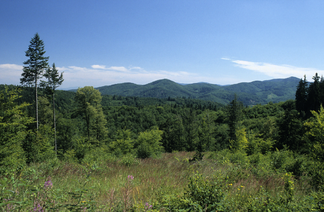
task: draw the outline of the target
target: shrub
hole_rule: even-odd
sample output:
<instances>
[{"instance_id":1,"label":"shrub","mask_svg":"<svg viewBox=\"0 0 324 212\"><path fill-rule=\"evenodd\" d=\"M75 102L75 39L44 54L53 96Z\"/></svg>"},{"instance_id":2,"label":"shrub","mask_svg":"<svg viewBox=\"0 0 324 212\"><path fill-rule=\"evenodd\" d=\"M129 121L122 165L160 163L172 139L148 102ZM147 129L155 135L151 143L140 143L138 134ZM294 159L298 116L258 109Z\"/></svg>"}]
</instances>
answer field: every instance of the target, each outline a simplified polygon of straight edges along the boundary
<instances>
[{"instance_id":1,"label":"shrub","mask_svg":"<svg viewBox=\"0 0 324 212\"><path fill-rule=\"evenodd\" d=\"M222 179L220 178L211 179L205 178L200 174L197 172L194 176L189 179L188 187L184 195L184 198L190 199L198 204L199 205L204 207L210 208L215 204L219 203L223 198L224 196L224 191L222 185Z\"/></svg>"},{"instance_id":2,"label":"shrub","mask_svg":"<svg viewBox=\"0 0 324 212\"><path fill-rule=\"evenodd\" d=\"M308 160L304 157L299 157L294 159L293 163L288 164L285 169L288 172L294 173L292 174L298 177L302 176L302 175L306 170L305 165L305 161Z\"/></svg>"},{"instance_id":3,"label":"shrub","mask_svg":"<svg viewBox=\"0 0 324 212\"><path fill-rule=\"evenodd\" d=\"M131 139L131 134L130 130L119 130L118 132L117 130L117 134L115 137L115 141L113 141L108 145L109 149L109 151L118 157L123 156L121 155L132 154L134 151L134 142L132 138Z\"/></svg>"},{"instance_id":4,"label":"shrub","mask_svg":"<svg viewBox=\"0 0 324 212\"><path fill-rule=\"evenodd\" d=\"M131 154L127 154L123 156L119 162L119 163L124 165L126 166L130 166L135 164L139 164L139 160L136 159L135 155Z\"/></svg>"},{"instance_id":5,"label":"shrub","mask_svg":"<svg viewBox=\"0 0 324 212\"><path fill-rule=\"evenodd\" d=\"M310 165L309 170L311 177L312 175L312 179L311 183L314 188L318 190L322 190L324 189L323 184L324 186L324 164L320 162L314 162Z\"/></svg>"},{"instance_id":6,"label":"shrub","mask_svg":"<svg viewBox=\"0 0 324 212\"><path fill-rule=\"evenodd\" d=\"M160 142L162 139L161 135L164 133L156 127L153 128L153 129L149 131L141 132L138 137L136 142L137 150L137 157L142 158L146 158L158 155L159 154L163 151L162 143Z\"/></svg>"},{"instance_id":7,"label":"shrub","mask_svg":"<svg viewBox=\"0 0 324 212\"><path fill-rule=\"evenodd\" d=\"M235 152L235 154L231 154L230 153L229 158L232 163L237 163L241 165L248 165L249 163L249 159L246 152L242 151L239 151Z\"/></svg>"},{"instance_id":8,"label":"shrub","mask_svg":"<svg viewBox=\"0 0 324 212\"><path fill-rule=\"evenodd\" d=\"M251 133L248 136L248 142L249 140L246 150L249 156L250 155L258 153L266 154L266 153L271 151L273 147L274 141L270 140L272 139L267 139L265 140L262 138L256 136L255 134Z\"/></svg>"},{"instance_id":9,"label":"shrub","mask_svg":"<svg viewBox=\"0 0 324 212\"><path fill-rule=\"evenodd\" d=\"M282 151L277 150L271 154L271 161L274 169L280 171L280 170L283 171L289 163L293 163L294 160L292 155L290 151L286 150L280 150Z\"/></svg>"},{"instance_id":10,"label":"shrub","mask_svg":"<svg viewBox=\"0 0 324 212\"><path fill-rule=\"evenodd\" d=\"M71 162L75 162L77 161L76 154L75 150L73 149L69 150L68 150L64 153L63 157L64 159L64 161Z\"/></svg>"},{"instance_id":11,"label":"shrub","mask_svg":"<svg viewBox=\"0 0 324 212\"><path fill-rule=\"evenodd\" d=\"M113 162L117 160L115 155L110 154L112 153L107 153L107 147L105 146L101 146L103 147L98 147L94 149L93 149L86 153L82 161L82 163L86 165L92 169L97 169L105 162Z\"/></svg>"}]
</instances>

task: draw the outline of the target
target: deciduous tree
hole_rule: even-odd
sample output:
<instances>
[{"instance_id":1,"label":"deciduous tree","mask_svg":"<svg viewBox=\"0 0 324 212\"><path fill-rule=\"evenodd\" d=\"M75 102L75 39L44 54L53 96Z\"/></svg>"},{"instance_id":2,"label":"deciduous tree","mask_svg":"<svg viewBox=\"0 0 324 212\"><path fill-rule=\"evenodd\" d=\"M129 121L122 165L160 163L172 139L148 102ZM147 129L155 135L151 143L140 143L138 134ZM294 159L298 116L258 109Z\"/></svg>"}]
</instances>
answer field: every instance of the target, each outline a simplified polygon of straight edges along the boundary
<instances>
[{"instance_id":1,"label":"deciduous tree","mask_svg":"<svg viewBox=\"0 0 324 212\"><path fill-rule=\"evenodd\" d=\"M320 110L318 112L314 111L310 111L314 117L314 118L309 119L304 125L307 129L306 133L305 134L305 138L307 138L309 142L309 150L311 154L314 158L318 159L323 162L324 160L324 110L322 106L320 106Z\"/></svg>"},{"instance_id":2,"label":"deciduous tree","mask_svg":"<svg viewBox=\"0 0 324 212\"><path fill-rule=\"evenodd\" d=\"M86 122L86 130L88 139L90 139L90 135L94 132L94 136L99 139L104 137L107 132L106 125L106 120L103 113L101 103L102 97L99 91L95 89L91 86L86 86L83 88L79 88L76 93L75 100L77 104L77 112L81 115L82 115L84 119Z\"/></svg>"},{"instance_id":3,"label":"deciduous tree","mask_svg":"<svg viewBox=\"0 0 324 212\"><path fill-rule=\"evenodd\" d=\"M153 129L149 131L141 132L138 137L136 142L137 152L137 156L140 158L146 158L160 154L163 150L163 147L161 142L160 142L162 139L161 135L163 134L163 131L159 130L158 127L153 127Z\"/></svg>"}]
</instances>

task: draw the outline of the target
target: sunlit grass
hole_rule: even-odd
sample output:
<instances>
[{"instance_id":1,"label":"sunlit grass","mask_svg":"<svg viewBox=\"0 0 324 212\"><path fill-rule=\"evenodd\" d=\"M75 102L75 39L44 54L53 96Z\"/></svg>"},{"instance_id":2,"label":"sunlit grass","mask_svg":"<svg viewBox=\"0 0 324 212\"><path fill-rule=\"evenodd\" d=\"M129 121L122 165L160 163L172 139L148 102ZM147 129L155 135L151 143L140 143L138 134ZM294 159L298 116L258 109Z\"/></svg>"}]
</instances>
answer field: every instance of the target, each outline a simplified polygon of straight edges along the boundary
<instances>
[{"instance_id":1,"label":"sunlit grass","mask_svg":"<svg viewBox=\"0 0 324 212\"><path fill-rule=\"evenodd\" d=\"M40 194L42 191L44 183L50 175L53 187L45 196L53 198L53 205L59 207L58 211L63 211L67 209L69 204L75 207L83 207L83 210L90 205L98 210L109 211L124 211L129 209L136 205L142 205L144 210L145 204L159 203L162 197L166 195L182 196L187 187L189 177L194 175L197 171L207 178L216 179L215 176L223 178L223 187L226 188L226 198L235 202L235 207L239 207L240 202L244 202L264 191L276 198L284 194L284 189L285 183L283 177L283 172L277 172L268 168L262 170L262 162L257 165L232 163L225 157L220 155L211 157L206 153L202 161L190 163L188 159L192 157L194 153L182 152L162 154L160 158L151 158L140 160L140 162L129 166L122 164L118 160L112 161L107 160L102 162L99 167L92 167L86 164L82 164L63 162L58 161L54 163L32 164L24 169L20 174L13 177L14 181L8 182L5 189L12 190L16 189L17 195L11 197L18 201L25 199L30 199L29 203L22 211L28 211L36 207L32 204L37 199L34 191L34 198L31 186L38 186ZM312 190L307 176L303 176L295 180L294 189L295 199L301 198ZM27 180L28 186L18 186L17 182ZM17 203L12 202L10 207L14 208L18 208ZM5 178L11 176L2 176L1 181ZM43 202L45 197L39 195L38 198L43 198ZM135 177L130 181L129 176ZM6 211L4 205L1 210ZM79 198L76 194L82 194ZM0 195L7 195L4 192ZM91 203L91 199L95 201Z\"/></svg>"}]
</instances>

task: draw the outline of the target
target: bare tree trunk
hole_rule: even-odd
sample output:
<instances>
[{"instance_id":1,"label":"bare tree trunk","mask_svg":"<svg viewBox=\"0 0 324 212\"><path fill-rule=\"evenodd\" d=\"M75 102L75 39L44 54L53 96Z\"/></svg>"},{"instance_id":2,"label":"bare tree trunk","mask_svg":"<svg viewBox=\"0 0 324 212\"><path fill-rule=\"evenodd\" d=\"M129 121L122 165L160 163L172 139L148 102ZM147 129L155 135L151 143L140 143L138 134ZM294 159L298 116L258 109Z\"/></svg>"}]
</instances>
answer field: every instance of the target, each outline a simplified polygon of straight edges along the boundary
<instances>
[{"instance_id":1,"label":"bare tree trunk","mask_svg":"<svg viewBox=\"0 0 324 212\"><path fill-rule=\"evenodd\" d=\"M37 75L36 73L35 80L35 98L36 112L36 122L37 132L38 130L38 102L37 87Z\"/></svg>"},{"instance_id":2,"label":"bare tree trunk","mask_svg":"<svg viewBox=\"0 0 324 212\"><path fill-rule=\"evenodd\" d=\"M54 91L53 93L53 116L54 130L54 137L55 149L55 153L57 156L57 148L56 133L56 128L55 113L55 106L54 95Z\"/></svg>"}]
</instances>

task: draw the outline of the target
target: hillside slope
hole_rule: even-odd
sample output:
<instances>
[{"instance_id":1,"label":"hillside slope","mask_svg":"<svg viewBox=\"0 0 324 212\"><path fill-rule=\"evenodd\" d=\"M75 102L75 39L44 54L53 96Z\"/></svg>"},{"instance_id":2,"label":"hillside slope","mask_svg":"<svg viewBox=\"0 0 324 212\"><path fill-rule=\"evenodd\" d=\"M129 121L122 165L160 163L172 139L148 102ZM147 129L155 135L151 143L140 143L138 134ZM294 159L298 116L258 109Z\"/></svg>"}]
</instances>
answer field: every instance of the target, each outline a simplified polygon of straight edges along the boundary
<instances>
[{"instance_id":1,"label":"hillside slope","mask_svg":"<svg viewBox=\"0 0 324 212\"><path fill-rule=\"evenodd\" d=\"M299 80L298 78L292 77L285 79L276 79L264 81L256 81L248 83L240 83L231 85L223 86L205 83L198 83L182 85L167 79L158 80L145 85L138 85L131 83L124 83L100 87L96 88L103 94L112 95L145 97L164 98L168 98L183 97L199 99L217 102L223 104L227 104L234 98L234 94L236 94L239 100L243 102L246 105L265 104L271 101L275 103L276 102L284 101L295 98L295 93Z\"/></svg>"}]
</instances>

